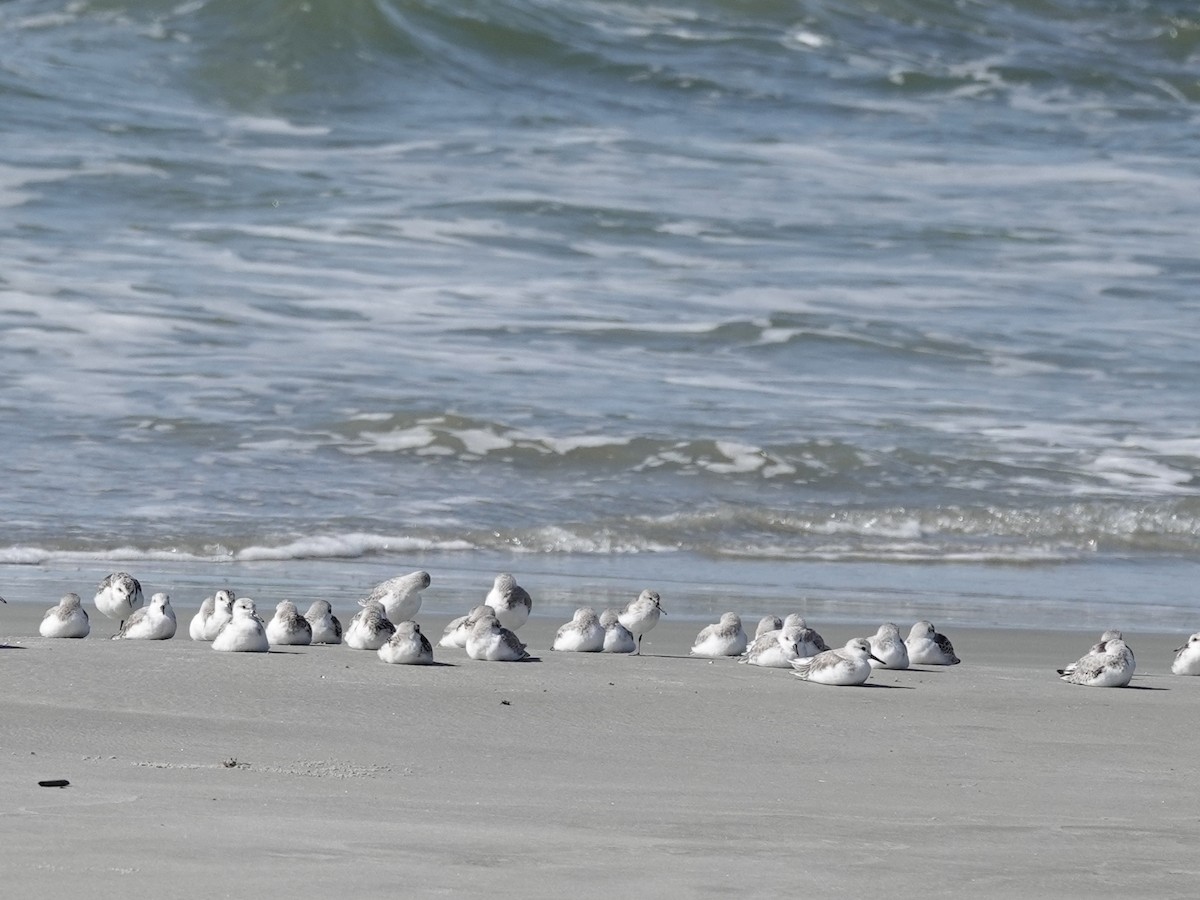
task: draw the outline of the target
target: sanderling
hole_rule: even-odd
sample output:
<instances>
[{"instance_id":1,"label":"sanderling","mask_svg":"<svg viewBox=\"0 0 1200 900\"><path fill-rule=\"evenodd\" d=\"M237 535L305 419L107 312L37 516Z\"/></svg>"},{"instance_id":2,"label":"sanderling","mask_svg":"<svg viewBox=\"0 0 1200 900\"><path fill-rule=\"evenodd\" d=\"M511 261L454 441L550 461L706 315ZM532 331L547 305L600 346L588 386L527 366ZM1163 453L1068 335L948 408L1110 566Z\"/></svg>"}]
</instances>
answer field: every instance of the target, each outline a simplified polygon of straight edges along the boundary
<instances>
[{"instance_id":1,"label":"sanderling","mask_svg":"<svg viewBox=\"0 0 1200 900\"><path fill-rule=\"evenodd\" d=\"M305 616L312 629L312 644L338 644L342 642L343 633L341 623L333 613L330 603L326 600L316 600L310 606Z\"/></svg>"},{"instance_id":2,"label":"sanderling","mask_svg":"<svg viewBox=\"0 0 1200 900\"><path fill-rule=\"evenodd\" d=\"M385 609L381 603L369 600L351 619L344 634L344 643L352 649L377 651L395 632L395 626L386 616Z\"/></svg>"},{"instance_id":3,"label":"sanderling","mask_svg":"<svg viewBox=\"0 0 1200 900\"><path fill-rule=\"evenodd\" d=\"M312 626L305 617L301 615L293 602L285 599L277 604L274 616L266 625L266 633L270 645L309 645L312 641Z\"/></svg>"},{"instance_id":4,"label":"sanderling","mask_svg":"<svg viewBox=\"0 0 1200 900\"><path fill-rule=\"evenodd\" d=\"M755 630L754 639L762 635L772 631L779 631L783 626L783 621L779 616L773 615L766 615L760 619Z\"/></svg>"},{"instance_id":5,"label":"sanderling","mask_svg":"<svg viewBox=\"0 0 1200 900\"><path fill-rule=\"evenodd\" d=\"M605 609L599 620L605 631L603 651L611 653L632 653L636 648L636 642L631 632L620 623L619 618L620 609Z\"/></svg>"},{"instance_id":6,"label":"sanderling","mask_svg":"<svg viewBox=\"0 0 1200 900\"><path fill-rule=\"evenodd\" d=\"M466 644L466 653L471 659L493 661L522 661L531 658L525 645L519 640L514 632L502 625L496 617L493 615L480 618L473 626Z\"/></svg>"},{"instance_id":7,"label":"sanderling","mask_svg":"<svg viewBox=\"0 0 1200 900\"><path fill-rule=\"evenodd\" d=\"M576 610L571 621L565 624L558 629L551 649L555 651L600 652L604 649L606 631L592 607L581 607Z\"/></svg>"},{"instance_id":8,"label":"sanderling","mask_svg":"<svg viewBox=\"0 0 1200 900\"><path fill-rule=\"evenodd\" d=\"M359 601L359 606L365 606L370 602L378 602L383 606L388 620L394 624L413 619L419 610L422 602L421 591L429 587L431 580L429 573L421 569L404 575L392 578L380 583L373 588L367 598Z\"/></svg>"},{"instance_id":9,"label":"sanderling","mask_svg":"<svg viewBox=\"0 0 1200 900\"><path fill-rule=\"evenodd\" d=\"M791 663L795 675L803 680L829 685L847 686L864 684L872 671L871 660L878 659L873 654L871 642L863 638L853 638L843 648L824 651L812 657L796 659Z\"/></svg>"},{"instance_id":10,"label":"sanderling","mask_svg":"<svg viewBox=\"0 0 1200 900\"><path fill-rule=\"evenodd\" d=\"M1131 681L1136 666L1132 652L1124 640L1119 637L1103 642L1087 654L1071 665L1057 671L1061 678L1068 683L1100 687L1124 687Z\"/></svg>"},{"instance_id":11,"label":"sanderling","mask_svg":"<svg viewBox=\"0 0 1200 900\"><path fill-rule=\"evenodd\" d=\"M1186 643L1175 651L1176 656L1172 664L1172 673L1178 675L1200 675L1200 631L1191 635Z\"/></svg>"},{"instance_id":12,"label":"sanderling","mask_svg":"<svg viewBox=\"0 0 1200 900\"><path fill-rule=\"evenodd\" d=\"M215 597L209 596L203 600L199 609L189 622L189 638L194 641L206 641L205 631L207 624L215 609Z\"/></svg>"},{"instance_id":13,"label":"sanderling","mask_svg":"<svg viewBox=\"0 0 1200 900\"><path fill-rule=\"evenodd\" d=\"M792 625L773 631L766 632L756 638L739 658L739 662L764 667L789 668L792 661L799 658L798 640L801 630L799 626Z\"/></svg>"},{"instance_id":14,"label":"sanderling","mask_svg":"<svg viewBox=\"0 0 1200 900\"><path fill-rule=\"evenodd\" d=\"M1104 655L1105 651L1105 647L1108 642L1114 640L1123 640L1123 636L1121 631L1113 629L1109 629L1102 633L1098 642L1093 645L1081 660L1091 657L1100 657ZM1070 674L1074 672L1078 663L1073 663L1066 665L1060 674ZM1132 659L1132 650L1126 645L1131 657Z\"/></svg>"},{"instance_id":15,"label":"sanderling","mask_svg":"<svg viewBox=\"0 0 1200 900\"><path fill-rule=\"evenodd\" d=\"M134 610L123 623L119 631L112 639L168 640L174 637L177 625L176 616L166 593L158 592L153 594L148 605Z\"/></svg>"},{"instance_id":16,"label":"sanderling","mask_svg":"<svg viewBox=\"0 0 1200 900\"><path fill-rule=\"evenodd\" d=\"M479 604L471 609L468 614L454 619L446 626L437 646L441 647L463 649L475 623L485 616L494 616L495 612L491 607L485 604Z\"/></svg>"},{"instance_id":17,"label":"sanderling","mask_svg":"<svg viewBox=\"0 0 1200 900\"><path fill-rule=\"evenodd\" d=\"M699 657L712 658L739 656L747 650L748 640L742 626L741 618L735 613L726 611L720 618L719 622L705 627L699 632L690 651L691 655Z\"/></svg>"},{"instance_id":18,"label":"sanderling","mask_svg":"<svg viewBox=\"0 0 1200 900\"><path fill-rule=\"evenodd\" d=\"M643 636L658 623L660 615L666 615L662 608L660 594L646 588L618 614L618 621L635 636L637 646L633 654L640 655L640 648Z\"/></svg>"},{"instance_id":19,"label":"sanderling","mask_svg":"<svg viewBox=\"0 0 1200 900\"><path fill-rule=\"evenodd\" d=\"M57 605L49 609L44 615L39 627L40 636L48 638L84 638L90 633L90 625L87 613L78 594L68 593L62 597Z\"/></svg>"},{"instance_id":20,"label":"sanderling","mask_svg":"<svg viewBox=\"0 0 1200 900\"><path fill-rule=\"evenodd\" d=\"M102 580L94 597L94 603L99 611L109 618L118 618L120 627L133 610L142 607L144 600L140 583L128 573L121 572L108 575Z\"/></svg>"},{"instance_id":21,"label":"sanderling","mask_svg":"<svg viewBox=\"0 0 1200 900\"><path fill-rule=\"evenodd\" d=\"M958 664L962 661L956 656L952 644L945 635L937 633L932 623L926 620L921 620L913 625L905 642L910 665L932 665L949 666Z\"/></svg>"},{"instance_id":22,"label":"sanderling","mask_svg":"<svg viewBox=\"0 0 1200 900\"><path fill-rule=\"evenodd\" d=\"M429 664L433 662L432 646L415 621L407 620L396 624L395 632L389 640L379 647L378 656L384 663L407 665Z\"/></svg>"},{"instance_id":23,"label":"sanderling","mask_svg":"<svg viewBox=\"0 0 1200 900\"><path fill-rule=\"evenodd\" d=\"M231 620L233 607L236 599L235 593L228 589L218 589L214 596L214 607L213 612L206 622L204 629L204 640L213 641L223 626Z\"/></svg>"},{"instance_id":24,"label":"sanderling","mask_svg":"<svg viewBox=\"0 0 1200 900\"><path fill-rule=\"evenodd\" d=\"M231 619L222 626L212 642L212 649L216 651L239 652L268 652L269 646L264 624L257 614L255 604L250 598L241 597L234 600Z\"/></svg>"},{"instance_id":25,"label":"sanderling","mask_svg":"<svg viewBox=\"0 0 1200 900\"><path fill-rule=\"evenodd\" d=\"M526 622L531 612L532 600L528 592L518 584L511 574L503 573L496 576L493 586L486 595L484 603L492 608L501 625L514 632Z\"/></svg>"},{"instance_id":26,"label":"sanderling","mask_svg":"<svg viewBox=\"0 0 1200 900\"><path fill-rule=\"evenodd\" d=\"M896 624L889 622L880 626L876 633L868 638L870 644L872 657L871 665L891 669L905 669L909 667L909 659L906 645Z\"/></svg>"},{"instance_id":27,"label":"sanderling","mask_svg":"<svg viewBox=\"0 0 1200 900\"><path fill-rule=\"evenodd\" d=\"M810 656L830 649L820 634L808 627L804 618L795 612L785 617L778 628L764 631L770 620L778 621L778 617L765 617L760 622L755 638L748 645L748 651L753 650L756 642L763 638L762 649L772 652L778 641L780 631L787 630L791 632L790 637L795 639L799 656ZM788 667L786 663L781 667Z\"/></svg>"}]
</instances>

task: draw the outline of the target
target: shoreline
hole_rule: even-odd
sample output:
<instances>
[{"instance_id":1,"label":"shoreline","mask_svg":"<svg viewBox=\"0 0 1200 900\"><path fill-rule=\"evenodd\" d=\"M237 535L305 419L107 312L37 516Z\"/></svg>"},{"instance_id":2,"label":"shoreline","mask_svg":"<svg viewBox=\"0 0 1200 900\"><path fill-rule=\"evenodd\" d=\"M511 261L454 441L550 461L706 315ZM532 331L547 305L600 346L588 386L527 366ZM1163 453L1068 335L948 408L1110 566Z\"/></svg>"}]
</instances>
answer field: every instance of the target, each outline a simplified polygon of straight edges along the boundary
<instances>
[{"instance_id":1,"label":"shoreline","mask_svg":"<svg viewBox=\"0 0 1200 900\"><path fill-rule=\"evenodd\" d=\"M315 898L340 890L358 896L610 897L615 896L793 896L807 884L838 895L862 894L864 881L893 881L893 894L928 896L1183 896L1197 871L1193 850L1200 831L1188 787L1194 754L1183 724L1200 714L1200 679L1167 675L1176 636L1130 633L1139 668L1129 689L1097 689L1064 684L1052 671L1087 651L1096 634L946 628L963 664L873 673L865 688L838 688L802 683L788 672L686 657L696 623L660 620L639 657L549 652L559 621L532 617L520 634L541 659L535 663L476 663L461 651L434 650L439 667L390 666L346 646L287 648L265 654L219 654L185 635L191 607L180 608L177 638L166 642L108 641L103 616L85 641L34 638L41 611L26 603L0 608L0 640L22 649L0 649L3 788L11 802L0 861L15 897L127 897L246 896L258 890ZM850 638L852 627L820 627L831 646ZM435 642L443 621L430 615L424 629ZM39 788L38 780L69 779L67 788Z\"/></svg>"}]
</instances>

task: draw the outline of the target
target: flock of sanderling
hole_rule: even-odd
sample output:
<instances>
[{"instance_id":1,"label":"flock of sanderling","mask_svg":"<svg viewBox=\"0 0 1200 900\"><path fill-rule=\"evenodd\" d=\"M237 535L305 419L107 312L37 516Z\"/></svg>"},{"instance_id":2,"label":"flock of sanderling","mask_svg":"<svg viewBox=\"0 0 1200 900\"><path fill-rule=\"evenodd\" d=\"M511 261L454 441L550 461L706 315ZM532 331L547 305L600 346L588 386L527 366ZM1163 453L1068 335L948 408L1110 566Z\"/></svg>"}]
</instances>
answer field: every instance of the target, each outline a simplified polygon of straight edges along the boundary
<instances>
[{"instance_id":1,"label":"flock of sanderling","mask_svg":"<svg viewBox=\"0 0 1200 900\"><path fill-rule=\"evenodd\" d=\"M417 571L381 582L364 598L344 631L327 600L316 600L303 616L289 599L278 602L273 617L266 623L258 616L254 601L223 588L204 600L188 627L191 640L209 642L216 651L265 652L272 646L344 643L354 649L376 651L382 661L393 664L428 664L434 662L434 647L414 619L422 604L421 592L432 583L428 572ZM699 632L690 651L696 657L733 658L750 665L787 669L803 680L830 685L862 685L875 668L904 669L912 665L952 666L960 662L950 641L927 621L916 622L905 639L896 624L886 622L872 636L852 639L834 650L798 615L762 617L753 638L748 637L737 614L729 611ZM472 660L523 661L535 659L516 633L531 615L532 598L509 573L499 574L481 604L449 623L436 646L463 649ZM552 651L640 654L642 638L665 615L658 592L645 590L623 608L606 609L599 617L592 607L581 607L555 634ZM167 640L175 636L177 624L167 593L155 593L145 605L140 582L124 571L104 577L93 599L99 612L120 622L115 639ZM1101 687L1128 686L1135 670L1135 656L1119 631L1107 631L1084 656L1057 672L1068 683ZM85 638L90 632L89 617L78 594L69 593L44 614L38 632L45 638ZM1171 672L1177 675L1200 675L1200 635L1197 631L1176 653Z\"/></svg>"}]
</instances>

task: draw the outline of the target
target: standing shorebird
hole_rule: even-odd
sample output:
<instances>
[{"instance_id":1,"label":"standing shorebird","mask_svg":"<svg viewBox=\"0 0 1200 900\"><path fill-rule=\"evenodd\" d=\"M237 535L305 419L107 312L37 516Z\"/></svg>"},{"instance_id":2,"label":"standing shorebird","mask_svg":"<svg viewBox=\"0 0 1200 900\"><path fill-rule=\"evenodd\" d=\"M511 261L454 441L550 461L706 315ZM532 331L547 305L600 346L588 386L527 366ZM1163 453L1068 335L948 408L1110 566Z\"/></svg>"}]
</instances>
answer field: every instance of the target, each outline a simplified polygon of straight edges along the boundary
<instances>
[{"instance_id":1,"label":"standing shorebird","mask_svg":"<svg viewBox=\"0 0 1200 900\"><path fill-rule=\"evenodd\" d=\"M658 623L660 615L666 614L661 605L660 594L646 588L618 614L618 621L635 636L637 645L634 655L640 655L642 637Z\"/></svg>"},{"instance_id":2,"label":"standing shorebird","mask_svg":"<svg viewBox=\"0 0 1200 900\"><path fill-rule=\"evenodd\" d=\"M413 619L421 607L422 601L421 591L429 587L431 583L431 577L427 571L420 570L389 579L380 583L373 588L367 598L359 601L359 605L364 607L371 602L380 603L384 608L387 619L394 624Z\"/></svg>"},{"instance_id":3,"label":"standing shorebird","mask_svg":"<svg viewBox=\"0 0 1200 900\"><path fill-rule=\"evenodd\" d=\"M503 627L515 632L528 620L532 606L532 599L528 592L518 584L511 574L503 573L495 577L494 583L485 598L484 604L492 608L496 617Z\"/></svg>"},{"instance_id":4,"label":"standing shorebird","mask_svg":"<svg viewBox=\"0 0 1200 900\"><path fill-rule=\"evenodd\" d=\"M98 610L108 618L118 618L120 629L124 624L124 620L136 609L142 607L144 600L140 583L128 573L121 572L108 575L102 580L94 597L94 602Z\"/></svg>"}]
</instances>

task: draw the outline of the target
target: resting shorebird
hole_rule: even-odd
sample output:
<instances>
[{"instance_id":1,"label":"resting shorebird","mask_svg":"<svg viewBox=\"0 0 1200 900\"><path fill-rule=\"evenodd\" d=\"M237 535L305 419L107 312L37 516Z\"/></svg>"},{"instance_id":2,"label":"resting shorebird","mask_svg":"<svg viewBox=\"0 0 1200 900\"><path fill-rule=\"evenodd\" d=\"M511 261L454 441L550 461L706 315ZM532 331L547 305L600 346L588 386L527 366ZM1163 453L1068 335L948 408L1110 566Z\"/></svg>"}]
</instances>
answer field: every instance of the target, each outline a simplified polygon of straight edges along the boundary
<instances>
[{"instance_id":1,"label":"resting shorebird","mask_svg":"<svg viewBox=\"0 0 1200 900\"><path fill-rule=\"evenodd\" d=\"M572 620L558 629L551 649L555 651L600 652L604 649L606 631L592 607L580 607L574 614Z\"/></svg>"},{"instance_id":2,"label":"resting shorebird","mask_svg":"<svg viewBox=\"0 0 1200 900\"><path fill-rule=\"evenodd\" d=\"M512 574L504 573L497 576L484 601L485 605L490 606L502 626L515 632L526 622L531 612L532 600L528 592L518 584Z\"/></svg>"},{"instance_id":3,"label":"resting shorebird","mask_svg":"<svg viewBox=\"0 0 1200 900\"><path fill-rule=\"evenodd\" d=\"M305 617L301 615L293 602L285 599L277 604L274 616L267 624L266 631L268 642L273 645L309 645L312 641L312 626Z\"/></svg>"},{"instance_id":4,"label":"resting shorebird","mask_svg":"<svg viewBox=\"0 0 1200 900\"><path fill-rule=\"evenodd\" d=\"M378 649L378 656L382 661L390 664L413 665L429 664L433 662L433 655L431 643L421 632L418 624L410 619L396 624L396 629L391 638Z\"/></svg>"},{"instance_id":5,"label":"resting shorebird","mask_svg":"<svg viewBox=\"0 0 1200 900\"><path fill-rule=\"evenodd\" d=\"M268 652L269 644L263 622L257 615L255 604L250 598L240 597L233 604L231 619L222 626L212 642L212 649L216 651L231 652Z\"/></svg>"},{"instance_id":6,"label":"resting shorebird","mask_svg":"<svg viewBox=\"0 0 1200 900\"><path fill-rule=\"evenodd\" d=\"M690 651L693 656L712 658L739 656L747 650L748 640L742 626L741 618L735 613L725 612L718 623L706 626L698 634Z\"/></svg>"},{"instance_id":7,"label":"resting shorebird","mask_svg":"<svg viewBox=\"0 0 1200 900\"><path fill-rule=\"evenodd\" d=\"M47 610L39 626L40 636L48 638L85 638L90 632L90 625L87 613L78 594L68 593L62 597L57 605Z\"/></svg>"},{"instance_id":8,"label":"resting shorebird","mask_svg":"<svg viewBox=\"0 0 1200 900\"><path fill-rule=\"evenodd\" d=\"M134 610L124 622L119 631L112 639L168 640L174 637L177 625L176 616L166 593L159 592L153 594L148 605Z\"/></svg>"},{"instance_id":9,"label":"resting shorebird","mask_svg":"<svg viewBox=\"0 0 1200 900\"><path fill-rule=\"evenodd\" d=\"M343 632L341 624L337 617L333 614L331 606L327 600L316 600L310 606L305 616L312 629L312 644L338 644L342 643Z\"/></svg>"},{"instance_id":10,"label":"resting shorebird","mask_svg":"<svg viewBox=\"0 0 1200 900\"><path fill-rule=\"evenodd\" d=\"M961 660L956 656L952 644L945 635L937 633L932 623L923 619L913 625L905 642L910 664L917 665L942 665L947 666L959 664Z\"/></svg>"},{"instance_id":11,"label":"resting shorebird","mask_svg":"<svg viewBox=\"0 0 1200 900\"><path fill-rule=\"evenodd\" d=\"M1129 685L1135 670L1135 662L1132 652L1123 639L1116 638L1102 642L1073 664L1057 671L1063 681L1074 684L1101 687L1123 687Z\"/></svg>"},{"instance_id":12,"label":"resting shorebird","mask_svg":"<svg viewBox=\"0 0 1200 900\"><path fill-rule=\"evenodd\" d=\"M843 648L824 651L812 657L798 659L791 662L795 675L804 680L827 685L848 686L864 684L872 671L871 660L877 660L872 651L872 645L868 639L856 638L850 640Z\"/></svg>"}]
</instances>

